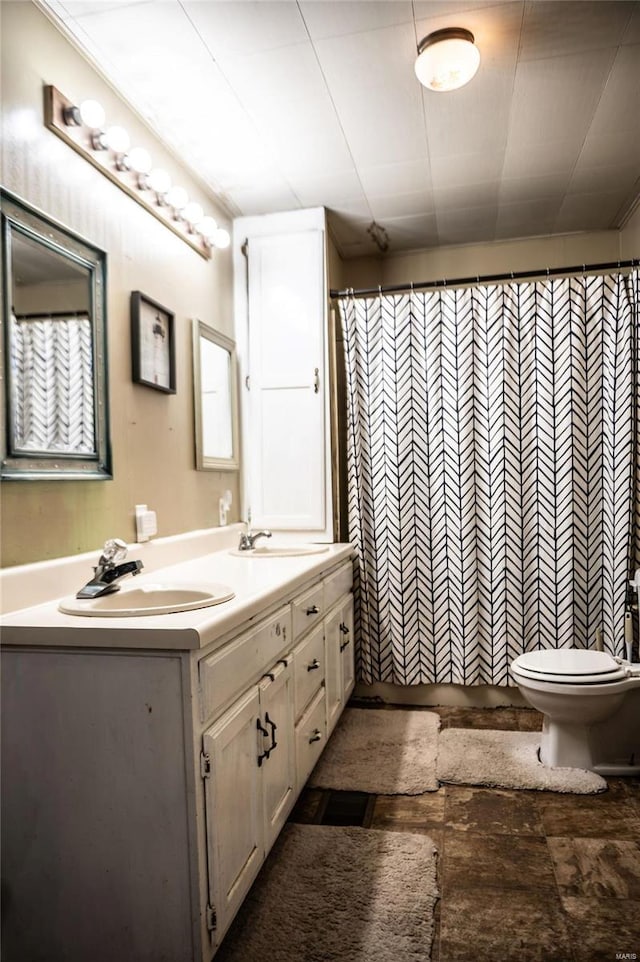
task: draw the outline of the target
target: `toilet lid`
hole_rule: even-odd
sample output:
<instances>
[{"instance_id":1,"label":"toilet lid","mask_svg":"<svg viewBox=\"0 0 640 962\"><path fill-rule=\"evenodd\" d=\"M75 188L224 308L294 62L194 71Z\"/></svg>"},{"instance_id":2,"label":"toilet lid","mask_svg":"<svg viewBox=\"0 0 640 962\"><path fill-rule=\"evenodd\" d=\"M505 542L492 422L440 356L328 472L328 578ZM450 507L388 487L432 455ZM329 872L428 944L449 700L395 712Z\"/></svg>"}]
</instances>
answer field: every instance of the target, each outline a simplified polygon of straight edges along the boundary
<instances>
[{"instance_id":1,"label":"toilet lid","mask_svg":"<svg viewBox=\"0 0 640 962\"><path fill-rule=\"evenodd\" d=\"M546 649L525 653L514 660L513 668L528 677L560 683L585 684L613 681L626 677L625 669L608 653L584 649Z\"/></svg>"}]
</instances>

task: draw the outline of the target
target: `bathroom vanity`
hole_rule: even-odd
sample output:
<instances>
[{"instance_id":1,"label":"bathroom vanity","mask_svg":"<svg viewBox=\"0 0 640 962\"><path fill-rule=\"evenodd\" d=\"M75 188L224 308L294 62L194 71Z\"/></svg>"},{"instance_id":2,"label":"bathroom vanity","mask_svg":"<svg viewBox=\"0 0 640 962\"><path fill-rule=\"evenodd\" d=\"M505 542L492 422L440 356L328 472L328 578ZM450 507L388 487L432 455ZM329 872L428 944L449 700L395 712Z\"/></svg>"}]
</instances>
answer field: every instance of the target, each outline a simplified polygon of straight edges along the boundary
<instances>
[{"instance_id":1,"label":"bathroom vanity","mask_svg":"<svg viewBox=\"0 0 640 962\"><path fill-rule=\"evenodd\" d=\"M6 962L202 962L212 958L336 724L354 683L353 653L352 552L349 545L333 545L310 557L243 558L226 549L153 573L180 583L208 581L230 585L236 597L220 605L175 614L118 618L74 616L60 612L54 601L13 612L3 618L2 726L3 846L3 957Z\"/></svg>"}]
</instances>

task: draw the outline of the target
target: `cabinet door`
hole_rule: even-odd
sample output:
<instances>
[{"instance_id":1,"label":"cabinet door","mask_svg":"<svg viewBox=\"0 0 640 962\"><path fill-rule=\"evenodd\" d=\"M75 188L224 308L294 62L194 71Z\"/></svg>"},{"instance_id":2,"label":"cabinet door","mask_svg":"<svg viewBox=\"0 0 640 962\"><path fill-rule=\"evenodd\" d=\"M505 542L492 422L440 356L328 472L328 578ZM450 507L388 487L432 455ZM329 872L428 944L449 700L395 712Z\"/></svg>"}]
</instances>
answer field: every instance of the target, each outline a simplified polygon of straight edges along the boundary
<instances>
[{"instance_id":1,"label":"cabinet door","mask_svg":"<svg viewBox=\"0 0 640 962\"><path fill-rule=\"evenodd\" d=\"M327 713L327 736L331 733L343 709L354 686L353 605L353 596L350 594L333 608L325 621Z\"/></svg>"},{"instance_id":2,"label":"cabinet door","mask_svg":"<svg viewBox=\"0 0 640 962\"><path fill-rule=\"evenodd\" d=\"M305 230L248 239L249 386L249 503L253 525L282 529L325 530L327 515L325 492L327 465L325 346L326 307L325 302L324 235L322 230Z\"/></svg>"},{"instance_id":3,"label":"cabinet door","mask_svg":"<svg viewBox=\"0 0 640 962\"><path fill-rule=\"evenodd\" d=\"M218 931L224 932L248 891L262 863L264 852L264 829L261 788L261 770L258 765L258 758L263 746L263 739L257 727L259 716L259 689L254 687L214 724L203 736L204 751L209 757L210 773L205 782L207 816L208 864L212 905L218 914Z\"/></svg>"},{"instance_id":4,"label":"cabinet door","mask_svg":"<svg viewBox=\"0 0 640 962\"><path fill-rule=\"evenodd\" d=\"M341 607L341 620L338 627L341 637L339 645L341 654L342 701L343 708L346 704L355 684L355 666L353 632L353 596L349 595Z\"/></svg>"},{"instance_id":5,"label":"cabinet door","mask_svg":"<svg viewBox=\"0 0 640 962\"><path fill-rule=\"evenodd\" d=\"M265 851L268 851L283 826L295 800L294 708L293 703L293 680L292 657L281 660L260 683L260 716L262 728L263 750L260 767L262 777Z\"/></svg>"},{"instance_id":6,"label":"cabinet door","mask_svg":"<svg viewBox=\"0 0 640 962\"><path fill-rule=\"evenodd\" d=\"M342 708L343 700L342 673L342 655L340 648L342 637L339 627L342 620L342 612L341 607L335 607L330 613L325 622L326 661L325 666L327 726L327 737L330 735L339 717Z\"/></svg>"}]
</instances>

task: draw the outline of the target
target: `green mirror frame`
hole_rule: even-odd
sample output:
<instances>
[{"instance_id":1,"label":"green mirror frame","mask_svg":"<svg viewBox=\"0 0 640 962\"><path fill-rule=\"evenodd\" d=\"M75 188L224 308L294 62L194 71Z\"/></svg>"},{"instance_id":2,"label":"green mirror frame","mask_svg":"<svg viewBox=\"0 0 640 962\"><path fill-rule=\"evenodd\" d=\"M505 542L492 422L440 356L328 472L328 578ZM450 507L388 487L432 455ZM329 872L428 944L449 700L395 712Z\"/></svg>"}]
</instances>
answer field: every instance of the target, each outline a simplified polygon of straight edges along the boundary
<instances>
[{"instance_id":1,"label":"green mirror frame","mask_svg":"<svg viewBox=\"0 0 640 962\"><path fill-rule=\"evenodd\" d=\"M109 420L106 324L106 254L4 189L0 189L0 214L2 238L2 269L0 273L0 295L2 306L2 336L0 340L0 367L4 375L4 388L0 395L0 477L4 480L107 480L112 477ZM38 431L25 428L25 410L38 407L51 422ZM75 295L63 290L70 276L82 289L81 310L70 310L65 302L72 302ZM20 301L39 305L33 313L21 313L13 306ZM52 300L60 299L65 307L61 311L47 301L47 290ZM44 359L34 340L46 345ZM33 281L31 291L25 287L28 274Z\"/></svg>"}]
</instances>

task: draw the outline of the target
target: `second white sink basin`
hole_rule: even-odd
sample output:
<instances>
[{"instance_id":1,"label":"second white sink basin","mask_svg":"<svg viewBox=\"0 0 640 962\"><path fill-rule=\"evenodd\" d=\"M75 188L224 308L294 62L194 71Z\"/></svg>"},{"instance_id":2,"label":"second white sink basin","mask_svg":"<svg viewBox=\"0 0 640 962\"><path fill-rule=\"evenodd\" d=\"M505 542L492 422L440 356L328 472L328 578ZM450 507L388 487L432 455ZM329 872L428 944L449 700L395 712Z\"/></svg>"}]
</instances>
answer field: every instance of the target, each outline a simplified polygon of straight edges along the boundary
<instances>
[{"instance_id":1,"label":"second white sink basin","mask_svg":"<svg viewBox=\"0 0 640 962\"><path fill-rule=\"evenodd\" d=\"M216 605L232 599L236 594L227 586L218 584L204 585L182 585L149 584L124 590L92 599L65 598L58 605L60 611L67 614L94 617L134 617L139 616L176 613Z\"/></svg>"},{"instance_id":2,"label":"second white sink basin","mask_svg":"<svg viewBox=\"0 0 640 962\"><path fill-rule=\"evenodd\" d=\"M265 544L250 550L243 550L235 549L230 551L230 554L241 557L250 558L293 557L318 554L327 552L329 549L329 545L301 545L279 546L272 546Z\"/></svg>"}]
</instances>

